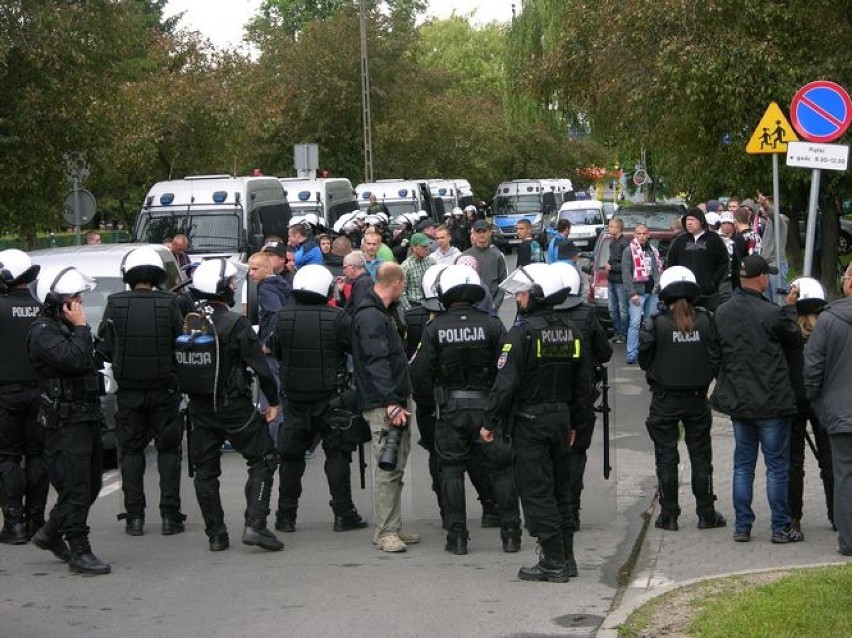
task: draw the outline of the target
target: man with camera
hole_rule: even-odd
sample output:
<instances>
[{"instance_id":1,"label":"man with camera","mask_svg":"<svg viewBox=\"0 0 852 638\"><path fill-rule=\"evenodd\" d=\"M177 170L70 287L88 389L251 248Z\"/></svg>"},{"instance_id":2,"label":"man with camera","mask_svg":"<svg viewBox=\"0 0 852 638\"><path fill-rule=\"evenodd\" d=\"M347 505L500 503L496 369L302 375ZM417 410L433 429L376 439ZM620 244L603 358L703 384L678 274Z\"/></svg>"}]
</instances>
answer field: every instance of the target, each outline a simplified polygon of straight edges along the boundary
<instances>
[{"instance_id":1,"label":"man with camera","mask_svg":"<svg viewBox=\"0 0 852 638\"><path fill-rule=\"evenodd\" d=\"M352 348L355 384L360 398L363 417L369 424L372 436L372 453L377 466L374 478L374 542L378 549L390 553L404 552L407 545L419 542L419 534L401 532L401 497L404 469L410 449L410 438L408 401L412 390L403 340L395 316L394 310L405 288L405 275L400 265L386 261L378 266L374 285L354 312L352 328Z\"/></svg>"}]
</instances>

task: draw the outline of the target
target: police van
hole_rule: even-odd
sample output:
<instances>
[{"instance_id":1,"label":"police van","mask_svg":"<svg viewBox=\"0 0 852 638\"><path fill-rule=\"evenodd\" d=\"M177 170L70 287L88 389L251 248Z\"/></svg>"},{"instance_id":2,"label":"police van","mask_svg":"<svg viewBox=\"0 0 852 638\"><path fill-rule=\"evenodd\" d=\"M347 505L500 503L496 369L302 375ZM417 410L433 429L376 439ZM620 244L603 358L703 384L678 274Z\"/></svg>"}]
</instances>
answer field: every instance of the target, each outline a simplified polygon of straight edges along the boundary
<instances>
[{"instance_id":1,"label":"police van","mask_svg":"<svg viewBox=\"0 0 852 638\"><path fill-rule=\"evenodd\" d=\"M387 210L389 217L393 219L405 213L414 213L424 210L435 220L442 220L444 209L444 202L440 199L433 198L427 180L414 180L386 179L375 182L358 184L355 189L359 208L365 211L370 207L370 197L374 195L378 203L384 206Z\"/></svg>"},{"instance_id":2,"label":"police van","mask_svg":"<svg viewBox=\"0 0 852 638\"><path fill-rule=\"evenodd\" d=\"M603 202L590 199L564 202L559 209L554 225L561 219L567 219L571 224L569 239L581 250L592 250L598 236L606 226L607 222Z\"/></svg>"},{"instance_id":3,"label":"police van","mask_svg":"<svg viewBox=\"0 0 852 638\"><path fill-rule=\"evenodd\" d=\"M284 189L293 217L301 216L311 213L316 214L319 219L324 220L324 225L330 229L341 215L358 209L358 204L354 190L350 181L345 178L317 178L313 179L297 178L279 178Z\"/></svg>"},{"instance_id":4,"label":"police van","mask_svg":"<svg viewBox=\"0 0 852 638\"><path fill-rule=\"evenodd\" d=\"M84 294L83 303L88 323L95 334L98 329L107 304L107 299L111 294L127 290L122 278L121 267L128 253L137 248L148 244L126 243L60 247L33 251L28 253L33 263L41 266L43 270L52 266L73 266L96 280L96 290ZM117 449L115 433L115 397L116 385L108 362L103 371L107 393L101 400L105 421L103 436L105 462L106 466L115 466ZM164 289L171 290L183 282L183 275L173 254L166 246L159 244L152 246L162 258L167 277Z\"/></svg>"},{"instance_id":5,"label":"police van","mask_svg":"<svg viewBox=\"0 0 852 638\"><path fill-rule=\"evenodd\" d=\"M563 193L546 180L534 179L520 179L502 183L498 186L492 206L493 218L493 233L492 238L495 244L502 249L506 250L522 241L517 237L516 226L521 219L527 219L532 226L534 239L544 248L547 243L547 227L552 215L557 211L563 199Z\"/></svg>"}]
</instances>

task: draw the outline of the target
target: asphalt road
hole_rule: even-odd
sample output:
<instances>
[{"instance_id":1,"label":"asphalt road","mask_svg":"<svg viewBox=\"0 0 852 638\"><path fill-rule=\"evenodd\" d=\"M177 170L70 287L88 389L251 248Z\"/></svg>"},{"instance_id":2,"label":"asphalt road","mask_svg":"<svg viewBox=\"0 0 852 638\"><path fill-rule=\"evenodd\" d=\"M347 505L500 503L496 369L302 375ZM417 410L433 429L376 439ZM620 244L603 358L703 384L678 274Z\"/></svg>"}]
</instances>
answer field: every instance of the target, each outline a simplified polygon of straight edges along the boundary
<instances>
[{"instance_id":1,"label":"asphalt road","mask_svg":"<svg viewBox=\"0 0 852 638\"><path fill-rule=\"evenodd\" d=\"M444 551L444 538L422 448L414 446L406 474L403 507L404 528L422 533L423 542L398 555L382 554L371 545L371 529L334 534L321 450L307 465L296 533L279 535L286 544L283 552L271 553L241 545L246 464L236 453L224 454L221 491L232 543L230 551L209 553L191 481L183 476L183 511L188 515L187 532L173 537L160 536L154 451L150 448L146 487L149 504L145 536L128 537L116 517L123 509L118 473L107 472L102 493L90 512L94 553L112 565L112 575L97 577L72 576L65 565L32 546L0 546L0 635L25 637L176 636L373 636L593 636L619 591L619 572L629 559L643 524L642 512L651 504L655 484L652 449L643 425L649 399L639 368L625 365L623 346L618 346L609 370L613 383L612 477L606 482L602 477L600 422L590 451L580 530L575 540L580 576L566 584L526 583L516 578L519 566L537 561L534 539L525 535L520 554L503 554L497 529L480 529L476 495L468 488L470 554L458 557ZM369 519L371 512L370 467L367 473L367 490L360 490L353 463L353 493L357 509ZM508 299L501 314L507 321L515 313Z\"/></svg>"}]
</instances>

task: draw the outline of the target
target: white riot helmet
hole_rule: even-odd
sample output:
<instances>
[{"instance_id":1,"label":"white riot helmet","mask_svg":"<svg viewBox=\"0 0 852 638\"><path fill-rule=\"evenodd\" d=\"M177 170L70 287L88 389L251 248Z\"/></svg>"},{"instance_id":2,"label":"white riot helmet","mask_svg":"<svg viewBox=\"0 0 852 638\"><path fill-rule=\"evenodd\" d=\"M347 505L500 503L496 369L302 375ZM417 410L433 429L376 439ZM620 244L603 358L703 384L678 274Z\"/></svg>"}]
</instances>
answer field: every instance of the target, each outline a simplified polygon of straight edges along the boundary
<instances>
[{"instance_id":1,"label":"white riot helmet","mask_svg":"<svg viewBox=\"0 0 852 638\"><path fill-rule=\"evenodd\" d=\"M229 260L225 258L214 258L202 262L194 271L190 287L196 291L201 297L222 299L230 306L234 306L234 291L231 284L235 282L239 272L236 266Z\"/></svg>"},{"instance_id":2,"label":"white riot helmet","mask_svg":"<svg viewBox=\"0 0 852 638\"><path fill-rule=\"evenodd\" d=\"M331 298L333 291L334 278L331 272L324 266L316 264L310 264L299 268L293 278L292 293L295 299L301 302L311 304L325 303Z\"/></svg>"},{"instance_id":3,"label":"white riot helmet","mask_svg":"<svg viewBox=\"0 0 852 638\"><path fill-rule=\"evenodd\" d=\"M563 286L567 289L568 295L576 297L580 295L581 291L581 284L579 272L575 266L566 262L555 262L549 265L557 271L562 278L563 282Z\"/></svg>"},{"instance_id":4,"label":"white riot helmet","mask_svg":"<svg viewBox=\"0 0 852 638\"><path fill-rule=\"evenodd\" d=\"M673 266L666 269L662 274L660 278L660 289L659 298L665 303L670 303L680 298L684 298L692 304L696 303L701 295L701 291L700 287L697 283L694 273L688 268L681 266Z\"/></svg>"},{"instance_id":5,"label":"white riot helmet","mask_svg":"<svg viewBox=\"0 0 852 638\"><path fill-rule=\"evenodd\" d=\"M815 279L807 277L803 277L792 282L791 286L797 286L799 295L796 304L797 311L801 314L810 314L814 313L820 308L826 304L825 292L820 282Z\"/></svg>"},{"instance_id":6,"label":"white riot helmet","mask_svg":"<svg viewBox=\"0 0 852 638\"><path fill-rule=\"evenodd\" d=\"M477 303L485 297L485 291L481 284L481 281L477 273L472 267L455 263L446 267L443 271L439 273L435 281L434 289L441 303L446 307L457 302Z\"/></svg>"},{"instance_id":7,"label":"white riot helmet","mask_svg":"<svg viewBox=\"0 0 852 638\"><path fill-rule=\"evenodd\" d=\"M160 288L166 279L166 272L161 258L157 250L150 246L143 246L133 250L126 254L120 268L122 275L123 281L132 287L139 282L148 282Z\"/></svg>"},{"instance_id":8,"label":"white riot helmet","mask_svg":"<svg viewBox=\"0 0 852 638\"><path fill-rule=\"evenodd\" d=\"M35 280L40 270L40 265L33 265L29 256L23 251L16 249L7 249L0 252L0 289L13 286L21 283L28 284Z\"/></svg>"},{"instance_id":9,"label":"white riot helmet","mask_svg":"<svg viewBox=\"0 0 852 638\"><path fill-rule=\"evenodd\" d=\"M525 311L542 306L552 306L563 302L567 296L567 291L564 286L563 278L559 272L544 263L534 263L517 269L512 273L500 284L500 288L513 295L520 292L530 292L530 302Z\"/></svg>"},{"instance_id":10,"label":"white riot helmet","mask_svg":"<svg viewBox=\"0 0 852 638\"><path fill-rule=\"evenodd\" d=\"M473 205L467 205L464 209L465 214L466 213L472 213L476 214L477 210L475 206Z\"/></svg>"},{"instance_id":11,"label":"white riot helmet","mask_svg":"<svg viewBox=\"0 0 852 638\"><path fill-rule=\"evenodd\" d=\"M96 283L93 278L71 266L54 266L41 272L36 285L36 297L45 307L48 311L57 309L70 298L76 295L95 290Z\"/></svg>"},{"instance_id":12,"label":"white riot helmet","mask_svg":"<svg viewBox=\"0 0 852 638\"><path fill-rule=\"evenodd\" d=\"M438 298L438 294L435 289L435 283L441 272L449 266L448 264L437 264L430 267L425 271L421 281L421 285L424 296L423 307L433 312L440 312L444 310Z\"/></svg>"},{"instance_id":13,"label":"white riot helmet","mask_svg":"<svg viewBox=\"0 0 852 638\"><path fill-rule=\"evenodd\" d=\"M459 207L455 207L452 211L453 216L457 217L461 217L464 215L464 211L460 208Z\"/></svg>"}]
</instances>

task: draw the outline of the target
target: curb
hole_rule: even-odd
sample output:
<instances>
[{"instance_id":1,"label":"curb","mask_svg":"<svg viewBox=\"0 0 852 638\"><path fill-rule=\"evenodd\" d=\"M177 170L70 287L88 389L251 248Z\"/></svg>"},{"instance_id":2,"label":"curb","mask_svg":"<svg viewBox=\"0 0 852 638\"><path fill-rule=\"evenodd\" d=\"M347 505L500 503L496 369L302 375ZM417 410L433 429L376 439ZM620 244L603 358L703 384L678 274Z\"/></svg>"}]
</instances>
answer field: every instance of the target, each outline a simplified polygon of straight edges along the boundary
<instances>
[{"instance_id":1,"label":"curb","mask_svg":"<svg viewBox=\"0 0 852 638\"><path fill-rule=\"evenodd\" d=\"M755 570L747 570L723 573L691 579L684 581L663 586L653 591L647 592L632 599L622 606L607 615L596 634L596 638L619 638L618 627L626 621L630 614L642 606L658 597L679 589L703 582L738 576L767 573L783 570L801 570L843 565L844 563L831 562L827 563L803 564L794 565L786 564L773 567Z\"/></svg>"}]
</instances>

